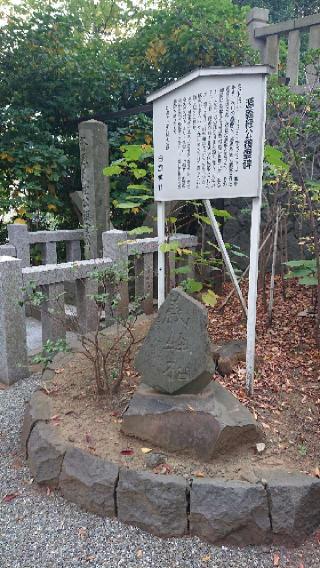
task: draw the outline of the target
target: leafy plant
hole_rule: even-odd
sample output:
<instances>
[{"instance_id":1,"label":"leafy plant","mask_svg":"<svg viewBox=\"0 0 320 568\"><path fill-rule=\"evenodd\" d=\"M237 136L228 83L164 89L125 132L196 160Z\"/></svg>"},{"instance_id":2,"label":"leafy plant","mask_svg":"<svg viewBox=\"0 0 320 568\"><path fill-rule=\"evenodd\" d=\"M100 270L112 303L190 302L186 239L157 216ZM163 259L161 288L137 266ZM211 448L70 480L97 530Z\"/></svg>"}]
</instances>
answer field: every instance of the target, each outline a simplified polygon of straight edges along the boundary
<instances>
[{"instance_id":1,"label":"leafy plant","mask_svg":"<svg viewBox=\"0 0 320 568\"><path fill-rule=\"evenodd\" d=\"M142 222L145 215L149 202L153 200L153 147L149 144L133 144L129 145L124 145L120 147L122 157L112 162L110 166L104 168L103 173L111 178L111 191L113 210L121 209L127 217L125 220L125 228L129 228ZM146 230L135 226L134 229L142 234Z\"/></svg>"},{"instance_id":2,"label":"leafy plant","mask_svg":"<svg viewBox=\"0 0 320 568\"><path fill-rule=\"evenodd\" d=\"M41 353L34 356L32 360L34 364L39 364L43 365L44 369L46 369L58 353L67 353L71 351L70 347L67 343L65 339L61 338L55 341L48 340L43 344Z\"/></svg>"},{"instance_id":3,"label":"leafy plant","mask_svg":"<svg viewBox=\"0 0 320 568\"><path fill-rule=\"evenodd\" d=\"M299 283L299 284L307 286L318 286L317 269L316 262L315 258L310 260L294 260L286 262L285 264L289 269L289 271L285 278L297 278Z\"/></svg>"}]
</instances>

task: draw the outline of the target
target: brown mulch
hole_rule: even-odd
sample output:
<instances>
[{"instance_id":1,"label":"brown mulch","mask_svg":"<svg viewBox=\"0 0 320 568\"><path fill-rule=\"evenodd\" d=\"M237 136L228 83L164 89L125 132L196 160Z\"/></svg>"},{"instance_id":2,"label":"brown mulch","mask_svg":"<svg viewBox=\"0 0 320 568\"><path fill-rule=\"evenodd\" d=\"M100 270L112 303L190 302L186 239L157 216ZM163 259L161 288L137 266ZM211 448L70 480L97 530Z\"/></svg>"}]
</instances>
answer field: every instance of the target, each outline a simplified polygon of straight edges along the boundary
<instances>
[{"instance_id":1,"label":"brown mulch","mask_svg":"<svg viewBox=\"0 0 320 568\"><path fill-rule=\"evenodd\" d=\"M266 432L268 443L274 447L273 453L296 463L298 469L319 472L320 458L320 352L315 342L314 325L314 317L298 315L311 306L311 289L300 285L294 280L287 282L285 296L283 297L281 280L278 276L276 280L272 326L268 325L267 313L263 305L262 292L258 293L257 316L257 340L256 347L257 365L253 397L248 396L245 389L245 364L241 363L232 375L223 378L219 376L215 377L252 411ZM221 313L218 306L224 302L222 297L217 307L209 311L209 332L213 342L229 341L233 339L246 339L246 323L243 317L238 298L234 294ZM231 290L228 284L226 292ZM245 285L243 291L247 292Z\"/></svg>"},{"instance_id":2,"label":"brown mulch","mask_svg":"<svg viewBox=\"0 0 320 568\"><path fill-rule=\"evenodd\" d=\"M168 468L164 470L160 467L159 473L173 473L185 475L214 476L249 480L255 467L284 467L288 469L304 471L312 475L319 475L320 459L319 435L320 431L320 355L314 340L314 318L298 316L311 305L311 291L291 280L287 285L286 298L282 298L281 283L277 278L272 327L268 326L267 316L259 293L257 316L257 357L258 361L253 398L247 396L245 389L245 364L241 362L230 377L214 376L251 410L266 434L266 450L258 456L254 447L242 447L231 454L219 456L206 465L191 456L166 452ZM139 377L131 362L126 365L123 384L111 411L109 399L96 396L90 365L84 357L78 354L63 368L57 370L54 378L48 386L54 406L52 422L66 439L85 450L128 467L137 468L145 467L145 447L150 444L121 435L121 414L135 390ZM234 339L246 338L246 327L238 299L234 295L221 313L218 308L223 302L222 296L217 306L209 310L209 333L214 343ZM141 338L145 335L151 322L141 320L136 329L136 334ZM224 297L230 290L230 286L226 284ZM114 353L115 360L120 356L116 349ZM161 448L152 447L153 452L161 451Z\"/></svg>"}]
</instances>

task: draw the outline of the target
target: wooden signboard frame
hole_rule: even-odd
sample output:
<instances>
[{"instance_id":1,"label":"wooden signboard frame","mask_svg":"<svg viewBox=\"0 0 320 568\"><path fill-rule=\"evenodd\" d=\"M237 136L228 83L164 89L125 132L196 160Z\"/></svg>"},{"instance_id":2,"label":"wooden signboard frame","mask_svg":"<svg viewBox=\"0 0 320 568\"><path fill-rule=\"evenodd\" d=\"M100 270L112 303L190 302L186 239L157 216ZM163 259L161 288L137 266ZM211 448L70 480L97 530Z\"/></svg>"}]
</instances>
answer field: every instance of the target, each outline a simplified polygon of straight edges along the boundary
<instances>
[{"instance_id":1,"label":"wooden signboard frame","mask_svg":"<svg viewBox=\"0 0 320 568\"><path fill-rule=\"evenodd\" d=\"M262 189L263 157L266 111L266 80L270 70L267 66L257 65L231 68L215 68L199 69L172 83L149 96L147 102L153 102L155 165L155 182L154 191L157 204L157 219L159 246L158 251L158 307L165 300L165 256L162 245L165 241L165 201L202 199L225 264L247 318L246 386L249 393L253 392L255 352L257 290ZM212 208L210 199L247 197L252 199L250 242L250 256L248 308L244 299Z\"/></svg>"}]
</instances>

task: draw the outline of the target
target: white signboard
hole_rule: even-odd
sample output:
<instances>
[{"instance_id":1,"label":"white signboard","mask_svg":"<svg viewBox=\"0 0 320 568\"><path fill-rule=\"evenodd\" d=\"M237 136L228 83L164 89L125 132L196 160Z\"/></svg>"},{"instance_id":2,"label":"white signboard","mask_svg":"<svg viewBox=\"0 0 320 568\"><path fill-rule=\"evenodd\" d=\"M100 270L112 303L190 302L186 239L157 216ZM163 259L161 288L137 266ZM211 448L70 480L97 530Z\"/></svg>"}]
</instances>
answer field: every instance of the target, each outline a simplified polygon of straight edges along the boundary
<instances>
[{"instance_id":1,"label":"white signboard","mask_svg":"<svg viewBox=\"0 0 320 568\"><path fill-rule=\"evenodd\" d=\"M225 69L206 69L198 70L150 96L148 100L153 102L155 165L155 182L154 187L155 201L165 201L245 197L256 197L261 190L261 171L264 134L265 90L267 68L262 66Z\"/></svg>"}]
</instances>

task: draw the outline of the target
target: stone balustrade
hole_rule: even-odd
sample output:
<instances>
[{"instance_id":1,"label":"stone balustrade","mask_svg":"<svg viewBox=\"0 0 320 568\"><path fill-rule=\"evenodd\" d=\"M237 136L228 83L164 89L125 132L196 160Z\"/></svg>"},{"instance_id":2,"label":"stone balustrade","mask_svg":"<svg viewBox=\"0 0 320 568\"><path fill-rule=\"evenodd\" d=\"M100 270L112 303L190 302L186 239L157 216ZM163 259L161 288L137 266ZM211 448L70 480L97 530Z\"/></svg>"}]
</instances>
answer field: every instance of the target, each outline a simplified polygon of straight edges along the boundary
<instances>
[{"instance_id":1,"label":"stone balustrade","mask_svg":"<svg viewBox=\"0 0 320 568\"><path fill-rule=\"evenodd\" d=\"M76 260L59 264L53 263L32 267L26 265L27 255L30 263L29 246L34 242L46 245L58 242L62 238L68 243L80 243L82 231L64 231L29 233L24 225L15 225L19 228L15 233L15 251L12 244L3 245L2 249L13 256L6 256L0 253L0 382L9 385L28 375L28 364L26 334L26 317L23 302L31 288L43 293L43 300L40 307L43 345L48 339L53 341L66 337L65 292L67 284L75 286L76 321L78 333L86 333L96 329L98 313L92 296L97 290L97 282L89 276L93 273L119 264L134 270L134 290L130 290L128 279L122 281L119 290L120 296L119 313L126 313L132 297L142 299L142 309L147 315L154 311L154 280L156 273L158 238L130 239L125 231L112 230L103 233L103 258L87 260ZM171 237L170 242L176 241L182 249L194 249L197 245L197 238L189 235L178 234ZM174 287L178 282L174 269L175 265L175 252L168 252L168 265L171 269L167 287ZM183 256L192 275L193 268L191 255ZM19 258L13 258L14 251ZM26 241L21 238L24 234Z\"/></svg>"},{"instance_id":2,"label":"stone balustrade","mask_svg":"<svg viewBox=\"0 0 320 568\"><path fill-rule=\"evenodd\" d=\"M27 225L15 224L7 225L9 244L0 246L0 255L4 255L15 256L22 261L22 266L26 267L30 266L30 246L38 243L41 247L42 259L42 264L57 264L57 242L66 242L66 258L67 262L81 260L81 248L80 243L84 238L84 232L82 229L68 230L44 231L29 232ZM11 253L5 251L5 247L11 247Z\"/></svg>"},{"instance_id":3,"label":"stone balustrade","mask_svg":"<svg viewBox=\"0 0 320 568\"><path fill-rule=\"evenodd\" d=\"M103 233L103 255L117 261L122 260L130 265L129 258L133 256L134 283L134 295L136 299L143 297L142 304L142 309L145 314L152 314L154 309L153 302L154 278L157 271L157 262L158 238L131 239L127 232L114 229ZM176 273L175 275L176 256L175 251L168 252L167 273L167 292L181 281ZM174 234L170 239L170 243L177 242L182 249L195 249L198 243L197 237L191 235L181 234ZM183 255L181 262L185 261L188 265L189 269L189 276L193 275L194 256L190 255Z\"/></svg>"},{"instance_id":4,"label":"stone balustrade","mask_svg":"<svg viewBox=\"0 0 320 568\"><path fill-rule=\"evenodd\" d=\"M249 13L247 19L247 23L250 39L252 46L260 51L261 57L261 62L270 66L273 73L278 73L279 63L279 43L281 38L287 37L288 44L286 68L286 80L289 86L296 92L302 92L308 89L312 89L318 81L317 73L312 65L308 65L305 80L305 84L299 86L299 70L300 54L301 34L306 31L309 33L308 46L309 49L316 49L320 48L320 14L316 14L309 16L281 22L274 24L268 24L269 10L261 8L253 8Z\"/></svg>"}]
</instances>

